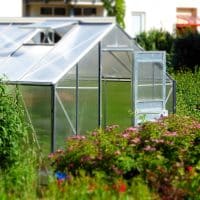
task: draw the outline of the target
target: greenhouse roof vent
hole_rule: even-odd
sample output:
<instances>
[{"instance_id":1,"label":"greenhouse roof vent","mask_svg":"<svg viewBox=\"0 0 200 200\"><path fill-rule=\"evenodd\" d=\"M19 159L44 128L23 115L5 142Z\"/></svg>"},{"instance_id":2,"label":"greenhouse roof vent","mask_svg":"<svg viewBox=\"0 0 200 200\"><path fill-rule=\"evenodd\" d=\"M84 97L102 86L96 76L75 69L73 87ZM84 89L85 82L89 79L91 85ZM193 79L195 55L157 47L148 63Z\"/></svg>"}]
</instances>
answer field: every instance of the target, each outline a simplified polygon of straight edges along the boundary
<instances>
[{"instance_id":1,"label":"greenhouse roof vent","mask_svg":"<svg viewBox=\"0 0 200 200\"><path fill-rule=\"evenodd\" d=\"M21 26L20 28L25 29L35 30L35 33L30 40L25 43L26 44L45 45L43 44L53 45L59 41L66 32L72 28L72 26L78 23L78 21L70 21L54 20L48 21L47 19L47 21L31 24Z\"/></svg>"}]
</instances>

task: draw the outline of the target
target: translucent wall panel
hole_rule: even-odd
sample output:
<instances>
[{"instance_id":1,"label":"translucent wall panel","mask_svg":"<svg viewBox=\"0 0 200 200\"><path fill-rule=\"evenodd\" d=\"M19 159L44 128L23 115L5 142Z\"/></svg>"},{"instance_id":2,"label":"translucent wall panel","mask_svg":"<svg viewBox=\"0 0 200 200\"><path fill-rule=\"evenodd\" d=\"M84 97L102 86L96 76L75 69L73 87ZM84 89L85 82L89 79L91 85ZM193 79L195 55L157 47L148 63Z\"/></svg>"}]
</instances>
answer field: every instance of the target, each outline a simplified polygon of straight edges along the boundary
<instances>
[{"instance_id":1,"label":"translucent wall panel","mask_svg":"<svg viewBox=\"0 0 200 200\"><path fill-rule=\"evenodd\" d=\"M130 111L132 110L131 97L131 82L129 81L125 82L115 81L108 81L104 80L102 86L103 84L103 122L104 126L108 125L119 124L121 129L125 128L131 125L131 118Z\"/></svg>"},{"instance_id":2,"label":"translucent wall panel","mask_svg":"<svg viewBox=\"0 0 200 200\"><path fill-rule=\"evenodd\" d=\"M162 65L161 63L151 62L140 62L138 68L138 99L162 99L163 97L163 81L162 76L163 78L163 72Z\"/></svg>"},{"instance_id":3,"label":"translucent wall panel","mask_svg":"<svg viewBox=\"0 0 200 200\"><path fill-rule=\"evenodd\" d=\"M108 78L131 78L132 74L131 72L132 70L132 55L130 52L126 52L106 51L107 52L102 52L102 67L103 65L102 72L102 76Z\"/></svg>"},{"instance_id":4,"label":"translucent wall panel","mask_svg":"<svg viewBox=\"0 0 200 200\"><path fill-rule=\"evenodd\" d=\"M98 127L98 79L99 63L98 59L99 57L98 46L96 45L78 64L78 75L79 79L78 92L78 133L83 134L87 131L94 129Z\"/></svg>"},{"instance_id":5,"label":"translucent wall panel","mask_svg":"<svg viewBox=\"0 0 200 200\"><path fill-rule=\"evenodd\" d=\"M76 66L74 66L58 83L56 89L56 148L62 147L64 145L64 141L66 137L71 135L76 134Z\"/></svg>"},{"instance_id":6,"label":"translucent wall panel","mask_svg":"<svg viewBox=\"0 0 200 200\"><path fill-rule=\"evenodd\" d=\"M166 80L166 109L167 109L169 113L174 113L175 109L174 111L175 108L174 107L176 103L175 101L174 103L174 93L173 88L174 90L173 85L173 80L167 73Z\"/></svg>"},{"instance_id":7,"label":"translucent wall panel","mask_svg":"<svg viewBox=\"0 0 200 200\"><path fill-rule=\"evenodd\" d=\"M108 48L112 47L113 48L117 47L124 48L131 48L133 47L133 43L132 41L126 33L121 30L118 26L115 26L103 40L102 43L102 48Z\"/></svg>"},{"instance_id":8,"label":"translucent wall panel","mask_svg":"<svg viewBox=\"0 0 200 200\"><path fill-rule=\"evenodd\" d=\"M51 151L51 91L50 87L46 86L19 86L20 91L24 102L28 117L30 119L34 129L35 129L37 138L41 148L43 152L48 153Z\"/></svg>"},{"instance_id":9,"label":"translucent wall panel","mask_svg":"<svg viewBox=\"0 0 200 200\"><path fill-rule=\"evenodd\" d=\"M57 98L56 103L56 127L55 144L55 149L62 148L66 145L66 138L69 136L73 135L74 133L72 129L72 124L74 124L74 121L69 121L73 119L66 117L66 112L63 108L63 106L59 101ZM68 112L67 114L69 114Z\"/></svg>"}]
</instances>

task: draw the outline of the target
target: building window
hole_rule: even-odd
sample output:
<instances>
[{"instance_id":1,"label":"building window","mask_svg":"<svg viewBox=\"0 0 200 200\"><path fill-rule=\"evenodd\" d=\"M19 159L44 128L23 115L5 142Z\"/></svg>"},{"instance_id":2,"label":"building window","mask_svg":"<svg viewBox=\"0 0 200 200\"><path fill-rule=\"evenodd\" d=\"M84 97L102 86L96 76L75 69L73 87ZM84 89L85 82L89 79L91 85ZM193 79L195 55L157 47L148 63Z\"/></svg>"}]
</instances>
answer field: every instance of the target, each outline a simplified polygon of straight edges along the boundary
<instances>
[{"instance_id":1,"label":"building window","mask_svg":"<svg viewBox=\"0 0 200 200\"><path fill-rule=\"evenodd\" d=\"M54 15L58 15L62 16L66 14L66 12L65 8L56 7L55 9L54 7Z\"/></svg>"},{"instance_id":2,"label":"building window","mask_svg":"<svg viewBox=\"0 0 200 200\"><path fill-rule=\"evenodd\" d=\"M93 16L91 15L96 16L97 10L96 12L96 8L88 7L90 8L85 8L75 7L77 8L72 8L71 12L72 14L72 16Z\"/></svg>"},{"instance_id":3,"label":"building window","mask_svg":"<svg viewBox=\"0 0 200 200\"><path fill-rule=\"evenodd\" d=\"M48 7L41 7L40 12L41 15L52 15L53 11L52 13L52 8Z\"/></svg>"},{"instance_id":4,"label":"building window","mask_svg":"<svg viewBox=\"0 0 200 200\"><path fill-rule=\"evenodd\" d=\"M86 16L96 15L96 8L83 8L83 15Z\"/></svg>"},{"instance_id":5,"label":"building window","mask_svg":"<svg viewBox=\"0 0 200 200\"><path fill-rule=\"evenodd\" d=\"M80 8L73 8L73 15L76 16L81 16L82 14L82 9Z\"/></svg>"},{"instance_id":6,"label":"building window","mask_svg":"<svg viewBox=\"0 0 200 200\"><path fill-rule=\"evenodd\" d=\"M139 34L144 31L145 31L145 13L143 12L132 12L131 14L129 26L127 31L130 35L131 36L134 38Z\"/></svg>"}]
</instances>

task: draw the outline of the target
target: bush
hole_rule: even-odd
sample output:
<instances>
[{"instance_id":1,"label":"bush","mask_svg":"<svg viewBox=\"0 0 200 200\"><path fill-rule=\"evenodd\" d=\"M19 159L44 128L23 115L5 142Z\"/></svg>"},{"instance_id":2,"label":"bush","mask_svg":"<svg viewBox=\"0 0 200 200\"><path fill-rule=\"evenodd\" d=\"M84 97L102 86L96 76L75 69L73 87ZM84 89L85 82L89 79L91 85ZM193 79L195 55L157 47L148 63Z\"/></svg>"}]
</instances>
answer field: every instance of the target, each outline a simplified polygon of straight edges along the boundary
<instances>
[{"instance_id":1,"label":"bush","mask_svg":"<svg viewBox=\"0 0 200 200\"><path fill-rule=\"evenodd\" d=\"M177 97L177 114L182 115L186 115L194 117L200 120L200 74L200 70L199 72L193 73L191 72L177 73L173 76L177 83L176 93Z\"/></svg>"},{"instance_id":2,"label":"bush","mask_svg":"<svg viewBox=\"0 0 200 200\"><path fill-rule=\"evenodd\" d=\"M0 125L1 123L0 130L0 154L1 160L0 165L0 169L5 169L17 162L21 152L23 144L24 144L26 139L27 139L27 133L26 126L24 123L23 115L23 111L21 107L18 103L17 98L13 98L12 95L7 92L5 85L0 81Z\"/></svg>"},{"instance_id":3,"label":"bush","mask_svg":"<svg viewBox=\"0 0 200 200\"><path fill-rule=\"evenodd\" d=\"M200 56L199 58L200 52L200 35L199 33L195 33L191 32L181 37L177 37L174 42L174 49L173 64L174 68L176 71L179 70L191 70L194 72L199 69L200 63Z\"/></svg>"},{"instance_id":4,"label":"bush","mask_svg":"<svg viewBox=\"0 0 200 200\"><path fill-rule=\"evenodd\" d=\"M118 130L117 126L108 127L106 130L93 131L89 137L80 136L68 137L65 150L59 150L49 156L55 171L65 172L67 175L71 174L78 178L80 170L84 170L86 174L92 177L97 171L105 173L107 180L111 183L117 179L122 178L131 184L132 180L138 176L143 177L144 182L148 183L150 189L158 193L162 199L173 199L192 198L197 196L197 192L200 188L200 164L199 160L200 152L200 123L189 117L184 117L173 115L168 117L162 118L155 122L146 122L140 127L131 127L121 132Z\"/></svg>"},{"instance_id":5,"label":"bush","mask_svg":"<svg viewBox=\"0 0 200 200\"><path fill-rule=\"evenodd\" d=\"M1 81L0 86L0 156L1 160L0 165L0 199L36 199L37 172L36 155L33 143L31 145L29 142L28 127L25 122L23 110L18 100L20 96L17 90L12 92L12 94L8 92L9 87L4 85Z\"/></svg>"}]
</instances>

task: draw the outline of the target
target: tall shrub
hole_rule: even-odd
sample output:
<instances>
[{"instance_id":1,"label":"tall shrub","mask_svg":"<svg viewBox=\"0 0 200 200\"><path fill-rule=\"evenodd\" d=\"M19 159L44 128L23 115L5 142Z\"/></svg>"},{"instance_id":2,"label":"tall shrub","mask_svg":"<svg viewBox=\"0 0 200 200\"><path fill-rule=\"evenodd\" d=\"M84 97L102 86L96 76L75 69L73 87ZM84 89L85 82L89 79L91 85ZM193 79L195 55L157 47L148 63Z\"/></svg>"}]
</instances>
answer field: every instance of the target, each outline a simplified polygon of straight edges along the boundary
<instances>
[{"instance_id":1,"label":"tall shrub","mask_svg":"<svg viewBox=\"0 0 200 200\"><path fill-rule=\"evenodd\" d=\"M189 33L182 36L176 38L174 42L174 54L173 61L174 69L177 70L187 70L189 69L193 71L194 73L198 68L199 70L200 62L200 34L198 33L193 32L189 32Z\"/></svg>"},{"instance_id":2,"label":"tall shrub","mask_svg":"<svg viewBox=\"0 0 200 200\"><path fill-rule=\"evenodd\" d=\"M17 99L13 98L11 94L10 94L6 91L6 87L0 80L0 156L1 160L0 165L0 169L5 169L9 167L13 164L18 161L18 158L21 152L27 132L25 124L24 124L22 108L20 106L17 101Z\"/></svg>"},{"instance_id":3,"label":"tall shrub","mask_svg":"<svg viewBox=\"0 0 200 200\"><path fill-rule=\"evenodd\" d=\"M160 29L161 30L153 29L151 30L147 32L143 32L140 34L136 36L136 40L140 45L142 47L147 51L156 50L166 51L167 55L167 65L171 67L172 53L174 38L174 36L168 32L164 30Z\"/></svg>"}]
</instances>

